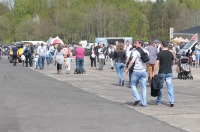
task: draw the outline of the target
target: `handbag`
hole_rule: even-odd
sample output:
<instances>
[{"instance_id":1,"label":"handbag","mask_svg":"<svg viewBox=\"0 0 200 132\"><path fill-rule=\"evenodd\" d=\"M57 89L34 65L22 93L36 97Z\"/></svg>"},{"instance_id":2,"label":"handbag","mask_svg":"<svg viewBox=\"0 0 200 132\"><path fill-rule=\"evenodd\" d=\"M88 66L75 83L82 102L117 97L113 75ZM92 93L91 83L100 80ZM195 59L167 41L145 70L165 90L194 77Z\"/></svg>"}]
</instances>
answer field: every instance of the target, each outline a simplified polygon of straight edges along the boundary
<instances>
[{"instance_id":1,"label":"handbag","mask_svg":"<svg viewBox=\"0 0 200 132\"><path fill-rule=\"evenodd\" d=\"M96 57L95 54L92 54L91 57L94 58Z\"/></svg>"}]
</instances>

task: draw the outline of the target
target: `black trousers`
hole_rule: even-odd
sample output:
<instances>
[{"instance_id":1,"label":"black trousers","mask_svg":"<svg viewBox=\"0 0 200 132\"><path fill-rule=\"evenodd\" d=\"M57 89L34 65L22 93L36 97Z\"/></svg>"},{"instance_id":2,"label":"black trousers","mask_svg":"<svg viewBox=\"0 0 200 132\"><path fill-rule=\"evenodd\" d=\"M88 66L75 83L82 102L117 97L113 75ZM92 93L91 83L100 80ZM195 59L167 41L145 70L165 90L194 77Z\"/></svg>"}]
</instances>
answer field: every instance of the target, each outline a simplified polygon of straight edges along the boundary
<instances>
[{"instance_id":1,"label":"black trousers","mask_svg":"<svg viewBox=\"0 0 200 132\"><path fill-rule=\"evenodd\" d=\"M62 64L58 64L57 62L57 70L62 70Z\"/></svg>"},{"instance_id":2,"label":"black trousers","mask_svg":"<svg viewBox=\"0 0 200 132\"><path fill-rule=\"evenodd\" d=\"M90 59L91 61L91 67L94 67L92 66L96 67L96 57L94 58L91 57Z\"/></svg>"},{"instance_id":3,"label":"black trousers","mask_svg":"<svg viewBox=\"0 0 200 132\"><path fill-rule=\"evenodd\" d=\"M25 63L26 63L26 67L28 67L28 62L29 64L29 66L32 67L33 63L32 55L26 55L25 58L26 58Z\"/></svg>"},{"instance_id":4,"label":"black trousers","mask_svg":"<svg viewBox=\"0 0 200 132\"><path fill-rule=\"evenodd\" d=\"M13 55L12 57L14 64L15 66L17 62L17 55Z\"/></svg>"},{"instance_id":5,"label":"black trousers","mask_svg":"<svg viewBox=\"0 0 200 132\"><path fill-rule=\"evenodd\" d=\"M29 59L29 55L26 55L25 58L26 58L25 63L26 63L26 67L28 67L28 63L30 60Z\"/></svg>"}]
</instances>

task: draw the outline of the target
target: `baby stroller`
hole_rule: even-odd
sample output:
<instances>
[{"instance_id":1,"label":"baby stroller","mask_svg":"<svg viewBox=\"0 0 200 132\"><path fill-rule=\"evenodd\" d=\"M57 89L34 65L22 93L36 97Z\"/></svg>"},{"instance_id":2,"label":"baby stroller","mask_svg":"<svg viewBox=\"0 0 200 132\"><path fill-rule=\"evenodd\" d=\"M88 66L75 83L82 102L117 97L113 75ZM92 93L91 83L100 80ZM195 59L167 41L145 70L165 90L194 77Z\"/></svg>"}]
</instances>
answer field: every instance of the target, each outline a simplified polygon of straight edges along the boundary
<instances>
[{"instance_id":1,"label":"baby stroller","mask_svg":"<svg viewBox=\"0 0 200 132\"><path fill-rule=\"evenodd\" d=\"M86 72L83 66L83 72L81 73L77 65L77 61L75 59L76 64L75 62L75 67L74 74L85 74Z\"/></svg>"},{"instance_id":2,"label":"baby stroller","mask_svg":"<svg viewBox=\"0 0 200 132\"><path fill-rule=\"evenodd\" d=\"M180 61L179 59L178 69L177 67L178 71L177 69L178 74L178 78L181 79L185 79L183 80L188 79L193 79L193 77L191 73L191 70L189 66L189 58L185 56L181 56Z\"/></svg>"}]
</instances>

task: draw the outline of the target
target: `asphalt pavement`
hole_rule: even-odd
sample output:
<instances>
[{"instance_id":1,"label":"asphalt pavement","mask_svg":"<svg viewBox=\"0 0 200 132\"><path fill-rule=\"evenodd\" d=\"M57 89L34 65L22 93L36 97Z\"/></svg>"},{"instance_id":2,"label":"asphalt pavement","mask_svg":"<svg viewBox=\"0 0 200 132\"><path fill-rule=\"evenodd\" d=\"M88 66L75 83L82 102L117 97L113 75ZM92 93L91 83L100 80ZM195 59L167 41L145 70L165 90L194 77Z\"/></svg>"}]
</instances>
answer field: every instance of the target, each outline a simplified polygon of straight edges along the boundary
<instances>
[{"instance_id":1,"label":"asphalt pavement","mask_svg":"<svg viewBox=\"0 0 200 132\"><path fill-rule=\"evenodd\" d=\"M51 64L50 66L45 66L45 70L36 70L32 68L27 68L20 65L14 66L5 58L0 61L0 85L1 83L0 92L0 132L91 132L106 132L110 131L115 132L130 132L134 131L143 132L165 132L191 131L196 132L200 131L200 127L198 125L200 122L199 102L200 97L198 96L199 90L199 85L198 74L200 71L198 68L194 75L194 80L182 80L174 79L175 92L176 100L175 107L172 108L167 106L167 97L164 95L164 103L158 107L154 103L155 98L148 96L148 105L144 108L139 106L135 107L132 106L133 102L131 91L127 86L121 87L117 86L117 78L115 70L111 70L107 61L104 71L95 70L90 68L88 58L85 59L85 64L86 74L81 75L73 74L74 64L74 60L72 63L72 67L71 74L65 74L65 70L64 68L61 75L56 74L56 67ZM165 89L164 94L167 94ZM149 87L148 89L148 94L149 96ZM125 78L127 79L127 74Z\"/></svg>"}]
</instances>

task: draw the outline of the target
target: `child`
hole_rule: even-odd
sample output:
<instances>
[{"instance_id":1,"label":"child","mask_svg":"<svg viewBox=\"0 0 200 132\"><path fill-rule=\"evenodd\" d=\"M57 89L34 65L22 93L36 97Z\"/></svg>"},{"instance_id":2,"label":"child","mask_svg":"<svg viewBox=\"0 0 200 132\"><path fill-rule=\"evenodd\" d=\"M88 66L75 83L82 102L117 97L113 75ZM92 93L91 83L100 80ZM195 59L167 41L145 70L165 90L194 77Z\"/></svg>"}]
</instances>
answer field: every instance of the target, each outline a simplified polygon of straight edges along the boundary
<instances>
[{"instance_id":1,"label":"child","mask_svg":"<svg viewBox=\"0 0 200 132\"><path fill-rule=\"evenodd\" d=\"M192 57L192 63L191 63L193 67L193 63L195 67L196 66L196 62L195 64L196 59L195 52L193 52Z\"/></svg>"},{"instance_id":2,"label":"child","mask_svg":"<svg viewBox=\"0 0 200 132\"><path fill-rule=\"evenodd\" d=\"M39 56L36 52L34 59L34 67L36 70L38 66L38 62Z\"/></svg>"},{"instance_id":3,"label":"child","mask_svg":"<svg viewBox=\"0 0 200 132\"><path fill-rule=\"evenodd\" d=\"M47 46L46 57L47 64L49 67L51 55L49 48Z\"/></svg>"},{"instance_id":4,"label":"child","mask_svg":"<svg viewBox=\"0 0 200 132\"><path fill-rule=\"evenodd\" d=\"M66 60L66 74L70 74L71 60L72 59L68 53Z\"/></svg>"},{"instance_id":5,"label":"child","mask_svg":"<svg viewBox=\"0 0 200 132\"><path fill-rule=\"evenodd\" d=\"M25 60L25 55L23 53L21 57L22 62L22 66L24 66Z\"/></svg>"}]
</instances>

